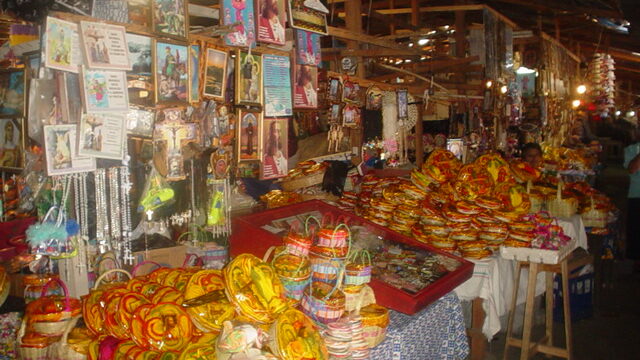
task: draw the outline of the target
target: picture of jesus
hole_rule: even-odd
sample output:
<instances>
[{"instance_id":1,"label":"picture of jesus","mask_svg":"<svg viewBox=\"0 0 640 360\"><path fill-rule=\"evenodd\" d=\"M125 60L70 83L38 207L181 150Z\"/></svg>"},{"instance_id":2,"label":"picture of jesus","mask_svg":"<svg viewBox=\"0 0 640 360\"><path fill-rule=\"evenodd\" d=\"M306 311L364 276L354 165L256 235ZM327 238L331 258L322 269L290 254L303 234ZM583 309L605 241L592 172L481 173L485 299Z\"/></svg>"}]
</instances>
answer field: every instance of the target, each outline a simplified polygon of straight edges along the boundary
<instances>
[{"instance_id":1,"label":"picture of jesus","mask_svg":"<svg viewBox=\"0 0 640 360\"><path fill-rule=\"evenodd\" d=\"M285 19L284 0L260 0L258 3L259 10L258 29L258 41L281 45L285 45L285 29L284 25Z\"/></svg>"},{"instance_id":2,"label":"picture of jesus","mask_svg":"<svg viewBox=\"0 0 640 360\"><path fill-rule=\"evenodd\" d=\"M286 176L287 172L287 160L286 156L287 136L287 119L272 118L264 120L263 149L263 156L261 166L261 179L271 179Z\"/></svg>"},{"instance_id":3,"label":"picture of jesus","mask_svg":"<svg viewBox=\"0 0 640 360\"><path fill-rule=\"evenodd\" d=\"M317 69L315 66L299 65L295 65L295 71L294 104L294 108L317 108L318 103L317 94Z\"/></svg>"}]
</instances>

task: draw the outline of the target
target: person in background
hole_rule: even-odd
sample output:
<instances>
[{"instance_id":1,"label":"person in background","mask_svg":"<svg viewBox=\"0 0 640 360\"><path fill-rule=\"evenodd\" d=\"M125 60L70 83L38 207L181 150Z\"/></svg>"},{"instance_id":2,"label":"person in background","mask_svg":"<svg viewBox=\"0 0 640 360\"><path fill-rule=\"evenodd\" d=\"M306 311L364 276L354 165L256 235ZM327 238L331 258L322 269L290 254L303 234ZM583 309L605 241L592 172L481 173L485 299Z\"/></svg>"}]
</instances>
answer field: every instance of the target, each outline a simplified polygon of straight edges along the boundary
<instances>
[{"instance_id":1,"label":"person in background","mask_svg":"<svg viewBox=\"0 0 640 360\"><path fill-rule=\"evenodd\" d=\"M634 143L628 146L624 150L624 166L628 171L630 178L628 197L627 224L626 257L634 262L634 271L640 271L640 222L637 215L640 214L640 141L638 129L633 129L633 135Z\"/></svg>"},{"instance_id":2,"label":"person in background","mask_svg":"<svg viewBox=\"0 0 640 360\"><path fill-rule=\"evenodd\" d=\"M528 163L533 167L538 168L542 167L543 163L543 157L542 159L543 152L541 146L537 143L528 143L523 146L521 156L522 160Z\"/></svg>"}]
</instances>

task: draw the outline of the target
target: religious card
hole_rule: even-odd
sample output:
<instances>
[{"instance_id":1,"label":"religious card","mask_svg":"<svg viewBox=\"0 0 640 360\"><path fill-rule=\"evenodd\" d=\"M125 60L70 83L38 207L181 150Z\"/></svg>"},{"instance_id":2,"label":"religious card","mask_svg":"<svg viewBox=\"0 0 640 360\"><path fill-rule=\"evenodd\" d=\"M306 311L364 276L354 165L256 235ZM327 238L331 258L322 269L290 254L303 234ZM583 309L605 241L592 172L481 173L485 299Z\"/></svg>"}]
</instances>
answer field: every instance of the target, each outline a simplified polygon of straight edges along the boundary
<instances>
[{"instance_id":1,"label":"religious card","mask_svg":"<svg viewBox=\"0 0 640 360\"><path fill-rule=\"evenodd\" d=\"M0 71L0 116L22 117L25 112L25 69L17 70Z\"/></svg>"},{"instance_id":2,"label":"religious card","mask_svg":"<svg viewBox=\"0 0 640 360\"><path fill-rule=\"evenodd\" d=\"M399 89L401 90L397 90L397 101L398 119L401 120L407 120L408 118L408 91L405 89Z\"/></svg>"},{"instance_id":3,"label":"religious card","mask_svg":"<svg viewBox=\"0 0 640 360\"><path fill-rule=\"evenodd\" d=\"M189 93L189 47L187 44L156 41L155 50L155 70L156 74L155 81L156 103L187 103L189 100L188 91Z\"/></svg>"},{"instance_id":4,"label":"religious card","mask_svg":"<svg viewBox=\"0 0 640 360\"><path fill-rule=\"evenodd\" d=\"M184 168L184 157L182 151L182 147L188 143L197 141L198 137L197 124L193 123L186 123L186 113L184 108L166 108L158 111L156 121L154 139L165 143L166 155L167 180L172 181L183 180L186 176L186 172Z\"/></svg>"},{"instance_id":5,"label":"religious card","mask_svg":"<svg viewBox=\"0 0 640 360\"><path fill-rule=\"evenodd\" d=\"M285 45L285 37L286 9L285 0L257 0L256 2L258 22L258 41L278 45Z\"/></svg>"},{"instance_id":6,"label":"religious card","mask_svg":"<svg viewBox=\"0 0 640 360\"><path fill-rule=\"evenodd\" d=\"M201 45L197 44L191 44L189 48L189 53L190 85L190 103L196 103L200 102L200 89L201 51Z\"/></svg>"},{"instance_id":7,"label":"religious card","mask_svg":"<svg viewBox=\"0 0 640 360\"><path fill-rule=\"evenodd\" d=\"M73 72L77 73L80 69L78 68L82 61L80 51L78 29L78 24L51 17L47 17L44 45L45 47L45 66L54 69L65 71Z\"/></svg>"},{"instance_id":8,"label":"religious card","mask_svg":"<svg viewBox=\"0 0 640 360\"><path fill-rule=\"evenodd\" d=\"M302 30L295 30L296 46L297 51L296 62L297 64L318 66L321 61L321 54L320 37L321 35L313 32Z\"/></svg>"},{"instance_id":9,"label":"religious card","mask_svg":"<svg viewBox=\"0 0 640 360\"><path fill-rule=\"evenodd\" d=\"M245 47L254 46L256 38L255 31L256 28L254 14L254 1L240 0L222 0L222 24L226 26L233 26L234 31L224 36L226 45Z\"/></svg>"},{"instance_id":10,"label":"religious card","mask_svg":"<svg viewBox=\"0 0 640 360\"><path fill-rule=\"evenodd\" d=\"M150 28L151 20L151 14L152 10L151 5L151 0L128 0L128 15L129 23L141 25L146 28Z\"/></svg>"},{"instance_id":11,"label":"religious card","mask_svg":"<svg viewBox=\"0 0 640 360\"><path fill-rule=\"evenodd\" d=\"M110 70L96 70L84 69L82 72L82 78L85 103L85 108L87 112L109 111L127 111L129 106L127 89L126 74L124 71Z\"/></svg>"},{"instance_id":12,"label":"religious card","mask_svg":"<svg viewBox=\"0 0 640 360\"><path fill-rule=\"evenodd\" d=\"M288 172L287 150L288 134L288 118L264 118L263 123L262 138L261 142L262 146L262 159L260 169L260 179L272 179L286 176Z\"/></svg>"},{"instance_id":13,"label":"religious card","mask_svg":"<svg viewBox=\"0 0 640 360\"><path fill-rule=\"evenodd\" d=\"M250 54L238 50L236 58L236 85L235 89L236 95L236 104L243 105L254 105L258 106L262 104L262 55Z\"/></svg>"},{"instance_id":14,"label":"religious card","mask_svg":"<svg viewBox=\"0 0 640 360\"><path fill-rule=\"evenodd\" d=\"M292 107L291 82L291 65L290 58L285 56L269 55L263 55L263 76L264 98L264 106L265 116L269 117L284 116L291 116L293 112Z\"/></svg>"},{"instance_id":15,"label":"religious card","mask_svg":"<svg viewBox=\"0 0 640 360\"><path fill-rule=\"evenodd\" d=\"M97 168L95 158L86 156L81 156L77 153L76 148L77 126L73 124L65 124L61 125L49 125L44 127L44 140L45 154L47 166L47 176L60 175L81 172L93 171Z\"/></svg>"},{"instance_id":16,"label":"religious card","mask_svg":"<svg viewBox=\"0 0 640 360\"><path fill-rule=\"evenodd\" d=\"M80 132L78 142L78 154L84 156L89 156L99 158L122 160L124 156L127 122L126 112L102 112L98 113L86 113L82 115L79 128Z\"/></svg>"},{"instance_id":17,"label":"religious card","mask_svg":"<svg viewBox=\"0 0 640 360\"><path fill-rule=\"evenodd\" d=\"M318 95L317 90L318 86L318 70L316 66L302 65L296 65L294 67L294 89L293 104L294 108L299 108L314 109L318 107Z\"/></svg>"},{"instance_id":18,"label":"religious card","mask_svg":"<svg viewBox=\"0 0 640 360\"><path fill-rule=\"evenodd\" d=\"M135 107L131 107L127 114L127 134L132 136L148 138L151 138L153 135L155 119L155 111L152 109L139 108Z\"/></svg>"},{"instance_id":19,"label":"religious card","mask_svg":"<svg viewBox=\"0 0 640 360\"><path fill-rule=\"evenodd\" d=\"M24 160L24 145L23 138L24 130L23 126L24 122L24 118L6 118L4 119L0 119L0 168L11 168L16 169L23 168Z\"/></svg>"},{"instance_id":20,"label":"religious card","mask_svg":"<svg viewBox=\"0 0 640 360\"><path fill-rule=\"evenodd\" d=\"M237 128L238 133L237 148L238 160L243 161L260 160L260 146L259 142L262 125L262 114L258 112L248 112L240 110L239 112L238 119L239 119Z\"/></svg>"},{"instance_id":21,"label":"religious card","mask_svg":"<svg viewBox=\"0 0 640 360\"><path fill-rule=\"evenodd\" d=\"M81 21L80 26L82 38L82 42L86 64L89 68L94 69L131 70L131 65L128 52L127 41L125 35L125 27L93 22Z\"/></svg>"}]
</instances>

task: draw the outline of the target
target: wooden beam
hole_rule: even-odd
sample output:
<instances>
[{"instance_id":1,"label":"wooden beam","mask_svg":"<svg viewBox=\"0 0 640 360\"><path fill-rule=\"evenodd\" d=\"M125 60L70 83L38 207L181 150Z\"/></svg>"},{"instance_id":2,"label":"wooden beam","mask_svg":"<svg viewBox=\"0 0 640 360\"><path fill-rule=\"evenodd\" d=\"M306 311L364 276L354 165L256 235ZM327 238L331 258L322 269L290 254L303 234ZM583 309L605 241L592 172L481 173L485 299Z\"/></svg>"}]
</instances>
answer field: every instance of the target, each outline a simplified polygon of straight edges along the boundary
<instances>
[{"instance_id":1,"label":"wooden beam","mask_svg":"<svg viewBox=\"0 0 640 360\"><path fill-rule=\"evenodd\" d=\"M637 63L640 63L640 53L635 53L625 50L611 47L605 51L615 58L622 60L629 61ZM580 45L583 50L596 51L597 48L600 51L604 52L604 49L602 47L598 48L592 43L588 43L580 42Z\"/></svg>"},{"instance_id":2,"label":"wooden beam","mask_svg":"<svg viewBox=\"0 0 640 360\"><path fill-rule=\"evenodd\" d=\"M580 62L580 58L566 47L564 44L554 38L543 32L540 33L542 39L549 41L566 50L568 56L572 58L575 61Z\"/></svg>"},{"instance_id":3,"label":"wooden beam","mask_svg":"<svg viewBox=\"0 0 640 360\"><path fill-rule=\"evenodd\" d=\"M402 73L413 76L424 81L428 82L434 86L446 92L448 92L448 90L434 81L430 79L411 71L404 69L392 66L379 63L375 63L375 65L383 68L388 70L392 70L397 72Z\"/></svg>"},{"instance_id":4,"label":"wooden beam","mask_svg":"<svg viewBox=\"0 0 640 360\"><path fill-rule=\"evenodd\" d=\"M411 0L411 25L415 26L416 28L419 24L419 20L420 14L419 4L418 0Z\"/></svg>"},{"instance_id":5,"label":"wooden beam","mask_svg":"<svg viewBox=\"0 0 640 360\"><path fill-rule=\"evenodd\" d=\"M393 49L407 49L406 46L396 43L392 41L381 39L377 37L372 36L360 33L360 34L354 32L346 29L335 27L329 26L328 29L329 35L338 38L345 40L352 40L379 46L381 47ZM422 53L418 50L408 50L413 51L415 55L419 55Z\"/></svg>"},{"instance_id":6,"label":"wooden beam","mask_svg":"<svg viewBox=\"0 0 640 360\"><path fill-rule=\"evenodd\" d=\"M613 18L620 18L624 15L615 10L600 9L596 8L575 6L575 4L570 4L559 1L551 1L545 0L542 2L535 0L493 0L499 2L520 5L535 9L539 11L553 12L554 13L561 11L580 15L587 14L594 16Z\"/></svg>"},{"instance_id":7,"label":"wooden beam","mask_svg":"<svg viewBox=\"0 0 640 360\"><path fill-rule=\"evenodd\" d=\"M379 48L375 49L343 49L339 51L341 56L353 56L370 57L393 56L416 56L415 52L411 51L407 49L388 49Z\"/></svg>"},{"instance_id":8,"label":"wooden beam","mask_svg":"<svg viewBox=\"0 0 640 360\"><path fill-rule=\"evenodd\" d=\"M640 68L635 68L623 66L617 65L615 65L615 69L616 71L620 70L621 71L625 71L629 72L636 73L640 74Z\"/></svg>"},{"instance_id":9,"label":"wooden beam","mask_svg":"<svg viewBox=\"0 0 640 360\"><path fill-rule=\"evenodd\" d=\"M470 57L457 59L436 60L425 64L421 64L413 68L413 71L420 72L426 72L444 69L454 66L459 65L468 64L479 60L479 56L474 56Z\"/></svg>"}]
</instances>

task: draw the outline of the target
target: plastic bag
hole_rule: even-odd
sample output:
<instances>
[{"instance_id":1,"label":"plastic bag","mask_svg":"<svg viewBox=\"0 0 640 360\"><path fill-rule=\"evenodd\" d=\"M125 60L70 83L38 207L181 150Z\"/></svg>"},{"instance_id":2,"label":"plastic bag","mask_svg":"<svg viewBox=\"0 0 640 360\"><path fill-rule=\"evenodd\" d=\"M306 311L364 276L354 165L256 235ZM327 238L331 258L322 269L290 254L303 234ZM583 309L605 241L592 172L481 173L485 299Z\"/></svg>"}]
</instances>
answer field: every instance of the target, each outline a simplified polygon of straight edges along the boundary
<instances>
[{"instance_id":1,"label":"plastic bag","mask_svg":"<svg viewBox=\"0 0 640 360\"><path fill-rule=\"evenodd\" d=\"M165 178L161 176L153 165L151 171L147 178L142 196L141 195L140 203L137 209L139 213L148 213L149 211L153 212L162 207L166 206L175 202L175 194L173 189L169 185Z\"/></svg>"}]
</instances>

